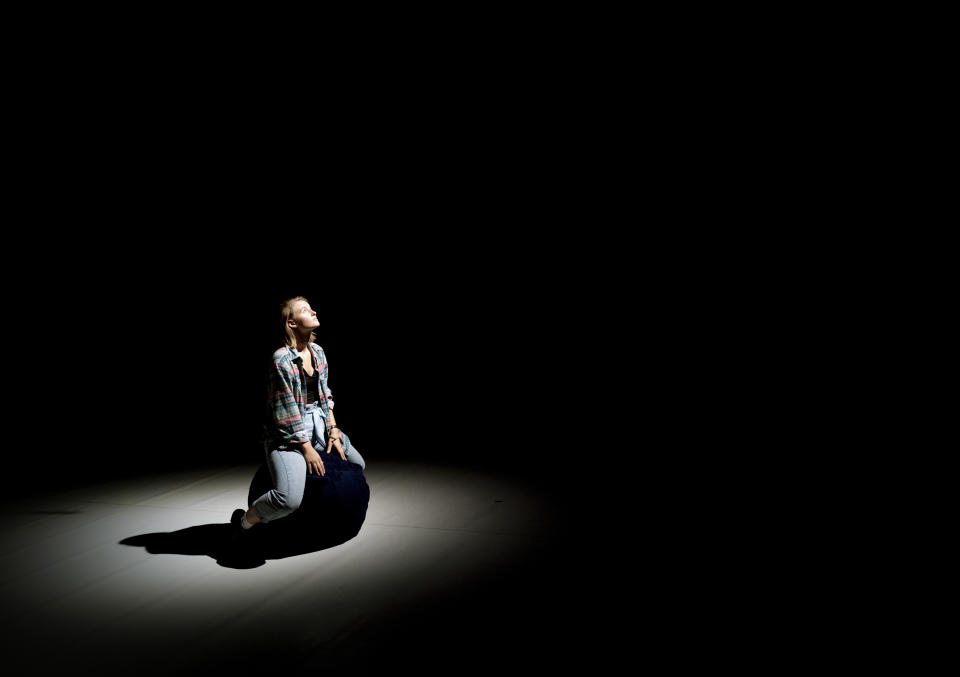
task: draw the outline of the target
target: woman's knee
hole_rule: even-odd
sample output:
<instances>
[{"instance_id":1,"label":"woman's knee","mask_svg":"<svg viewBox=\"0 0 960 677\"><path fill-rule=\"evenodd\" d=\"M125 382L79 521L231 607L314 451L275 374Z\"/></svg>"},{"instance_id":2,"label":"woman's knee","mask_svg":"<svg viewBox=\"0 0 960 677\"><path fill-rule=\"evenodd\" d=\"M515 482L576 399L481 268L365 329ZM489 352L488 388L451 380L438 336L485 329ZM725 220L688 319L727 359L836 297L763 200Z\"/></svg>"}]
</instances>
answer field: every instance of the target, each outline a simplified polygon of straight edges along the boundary
<instances>
[{"instance_id":1,"label":"woman's knee","mask_svg":"<svg viewBox=\"0 0 960 677\"><path fill-rule=\"evenodd\" d=\"M293 492L274 489L270 493L270 501L273 508L277 511L288 513L292 512L298 509L302 502L302 492Z\"/></svg>"},{"instance_id":2,"label":"woman's knee","mask_svg":"<svg viewBox=\"0 0 960 677\"><path fill-rule=\"evenodd\" d=\"M359 465L361 469L365 469L365 462L363 458L356 449L351 446L348 450L346 455L348 461Z\"/></svg>"}]
</instances>

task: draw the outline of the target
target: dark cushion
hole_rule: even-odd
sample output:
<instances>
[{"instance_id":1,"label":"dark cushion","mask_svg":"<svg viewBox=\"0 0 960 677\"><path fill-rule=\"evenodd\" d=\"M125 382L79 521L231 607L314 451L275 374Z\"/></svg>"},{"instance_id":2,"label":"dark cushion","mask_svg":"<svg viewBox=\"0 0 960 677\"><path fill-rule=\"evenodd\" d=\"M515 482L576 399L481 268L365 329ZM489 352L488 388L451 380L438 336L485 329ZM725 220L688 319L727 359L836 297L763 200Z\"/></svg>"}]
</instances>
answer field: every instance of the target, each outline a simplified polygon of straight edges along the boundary
<instances>
[{"instance_id":1,"label":"dark cushion","mask_svg":"<svg viewBox=\"0 0 960 677\"><path fill-rule=\"evenodd\" d=\"M303 499L299 508L288 516L269 522L261 522L254 527L251 534L256 536L257 545L264 557L281 557L313 551L341 544L357 535L364 521L369 500L369 487L360 466L341 459L336 452L328 454L321 450L325 471L325 476L307 475ZM265 460L252 479L248 495L248 506L274 486Z\"/></svg>"}]
</instances>

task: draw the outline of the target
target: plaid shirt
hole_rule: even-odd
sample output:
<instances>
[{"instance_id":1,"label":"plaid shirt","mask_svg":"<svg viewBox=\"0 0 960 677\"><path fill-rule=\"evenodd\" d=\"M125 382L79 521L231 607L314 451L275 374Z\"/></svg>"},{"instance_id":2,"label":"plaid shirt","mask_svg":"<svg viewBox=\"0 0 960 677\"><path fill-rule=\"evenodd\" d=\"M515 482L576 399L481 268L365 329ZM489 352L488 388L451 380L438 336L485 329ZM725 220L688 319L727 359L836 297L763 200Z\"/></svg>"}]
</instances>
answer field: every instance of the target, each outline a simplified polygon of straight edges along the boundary
<instances>
[{"instance_id":1,"label":"plaid shirt","mask_svg":"<svg viewBox=\"0 0 960 677\"><path fill-rule=\"evenodd\" d=\"M286 449L301 450L301 445L309 440L304 427L305 405L303 387L300 371L303 360L293 347L283 347L274 353L267 377L267 409L263 426L263 442L267 449ZM312 342L307 344L314 357L319 375L319 405L325 419L329 420L329 413L334 407L331 390L328 385L328 367L324 352L320 346Z\"/></svg>"}]
</instances>

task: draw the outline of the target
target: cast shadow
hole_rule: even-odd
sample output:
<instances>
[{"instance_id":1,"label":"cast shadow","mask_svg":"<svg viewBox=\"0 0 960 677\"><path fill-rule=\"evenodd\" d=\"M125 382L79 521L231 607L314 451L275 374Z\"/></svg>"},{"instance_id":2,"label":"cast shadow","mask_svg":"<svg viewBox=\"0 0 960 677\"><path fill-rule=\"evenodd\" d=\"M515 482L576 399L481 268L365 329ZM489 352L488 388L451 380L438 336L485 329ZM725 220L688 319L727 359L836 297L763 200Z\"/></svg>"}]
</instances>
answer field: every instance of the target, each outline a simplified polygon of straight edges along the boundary
<instances>
[{"instance_id":1,"label":"cast shadow","mask_svg":"<svg viewBox=\"0 0 960 677\"><path fill-rule=\"evenodd\" d=\"M229 523L196 525L175 531L135 535L121 540L120 544L145 548L150 554L176 554L209 556L222 566L232 568L253 568L264 565L268 559L278 559L315 552L339 545L357 536L364 521L369 500L369 489L360 467L332 457L325 461L326 476L308 475L301 507L289 516L266 523L260 522L246 532L240 533ZM268 468L263 463L252 480L248 494L248 506L271 487Z\"/></svg>"},{"instance_id":2,"label":"cast shadow","mask_svg":"<svg viewBox=\"0 0 960 677\"><path fill-rule=\"evenodd\" d=\"M291 516L285 519L288 523L281 526L282 519L270 524L258 524L247 533L238 534L230 523L197 525L171 532L161 532L133 535L118 542L123 545L142 547L150 554L172 554L206 556L215 560L219 565L230 568L254 568L264 565L269 559L280 559L315 552L339 545L356 536L360 529L325 529L311 525L309 529L300 528L307 519L296 520Z\"/></svg>"}]
</instances>

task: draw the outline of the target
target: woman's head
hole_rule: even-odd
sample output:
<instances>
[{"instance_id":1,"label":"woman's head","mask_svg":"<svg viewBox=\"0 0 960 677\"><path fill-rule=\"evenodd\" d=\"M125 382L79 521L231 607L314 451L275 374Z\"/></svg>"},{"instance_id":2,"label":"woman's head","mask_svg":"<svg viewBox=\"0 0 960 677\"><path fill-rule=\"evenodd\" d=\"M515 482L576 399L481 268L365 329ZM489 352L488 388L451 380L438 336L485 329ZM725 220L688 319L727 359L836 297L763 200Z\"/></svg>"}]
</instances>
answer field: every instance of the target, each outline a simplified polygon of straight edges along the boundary
<instances>
[{"instance_id":1,"label":"woman's head","mask_svg":"<svg viewBox=\"0 0 960 677\"><path fill-rule=\"evenodd\" d=\"M282 305L283 330L287 346L296 347L298 339L303 340L315 341L315 334L313 330L319 326L316 312L312 309L308 300L302 295L285 300ZM309 338L304 334L309 330Z\"/></svg>"}]
</instances>

